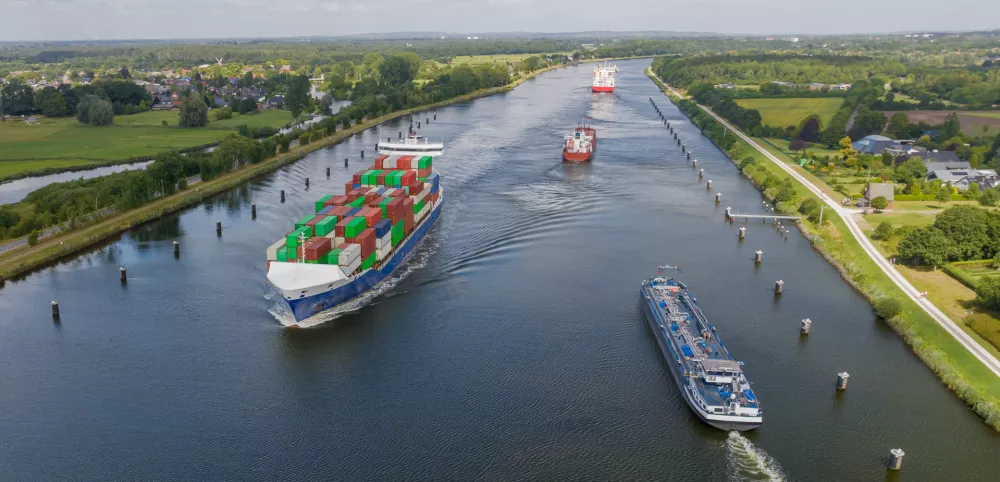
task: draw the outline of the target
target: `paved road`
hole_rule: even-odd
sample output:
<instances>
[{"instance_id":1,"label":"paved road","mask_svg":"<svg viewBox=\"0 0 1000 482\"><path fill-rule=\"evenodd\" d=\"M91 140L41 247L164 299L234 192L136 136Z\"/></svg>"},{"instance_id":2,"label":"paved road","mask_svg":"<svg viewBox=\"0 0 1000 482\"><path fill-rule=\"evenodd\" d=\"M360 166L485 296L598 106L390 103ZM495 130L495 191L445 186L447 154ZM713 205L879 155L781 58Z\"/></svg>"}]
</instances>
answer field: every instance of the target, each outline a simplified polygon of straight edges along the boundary
<instances>
[{"instance_id":1,"label":"paved road","mask_svg":"<svg viewBox=\"0 0 1000 482\"><path fill-rule=\"evenodd\" d=\"M915 302L943 328L970 352L986 365L995 374L1000 377L1000 361L978 343L970 336L959 328L956 323L925 298L883 257L859 227L851 214L857 211L842 206L827 196L823 191L782 161L709 109L699 105L702 109L739 136L744 141L755 148L805 186L842 217L849 230L865 251L879 267L909 298Z\"/></svg>"},{"instance_id":2,"label":"paved road","mask_svg":"<svg viewBox=\"0 0 1000 482\"><path fill-rule=\"evenodd\" d=\"M3 243L0 247L0 254L27 244L27 236ZM61 232L65 230L69 224L65 223L60 225L45 229L39 234L39 241ZM201 182L200 176L193 176L188 179L188 185L190 186ZM105 208L97 215L102 216L110 214L113 210L110 208ZM84 217L81 222L88 220L94 214L90 213Z\"/></svg>"}]
</instances>

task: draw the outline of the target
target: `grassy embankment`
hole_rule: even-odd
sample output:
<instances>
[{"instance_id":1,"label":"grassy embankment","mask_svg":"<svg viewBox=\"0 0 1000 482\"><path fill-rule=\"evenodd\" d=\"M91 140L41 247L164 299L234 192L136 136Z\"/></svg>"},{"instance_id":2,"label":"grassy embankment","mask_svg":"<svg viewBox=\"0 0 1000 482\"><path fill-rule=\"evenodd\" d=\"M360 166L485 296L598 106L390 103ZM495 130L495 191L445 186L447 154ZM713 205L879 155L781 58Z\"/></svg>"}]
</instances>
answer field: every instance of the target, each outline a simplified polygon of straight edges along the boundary
<instances>
[{"instance_id":1,"label":"grassy embankment","mask_svg":"<svg viewBox=\"0 0 1000 482\"><path fill-rule=\"evenodd\" d=\"M900 301L901 313L886 322L898 333L920 359L955 393L996 430L1000 430L1000 385L995 375L970 353L914 302L904 295L892 281L867 254L859 243L851 234L844 221L831 209L824 212L825 224L821 227L805 219L797 223L804 234L824 257L839 270L844 278L860 293L871 301L884 297L891 297ZM772 161L754 148L739 141L727 153L730 159L742 160L751 156L756 161L742 173L760 187L769 175L783 182L787 179L793 179L796 195L793 201L777 204L777 209L790 214L807 201L821 203L819 199ZM679 101L654 75L650 78L675 102ZM819 181L815 176L794 164L797 172L812 182ZM775 193L772 188L764 192L772 200Z\"/></svg>"},{"instance_id":2,"label":"grassy embankment","mask_svg":"<svg viewBox=\"0 0 1000 482\"><path fill-rule=\"evenodd\" d=\"M818 114L824 126L828 124L844 102L844 98L835 97L831 98L780 98L740 99L736 100L737 104L747 109L756 109L760 112L763 124L779 127L796 126L809 115Z\"/></svg>"},{"instance_id":3,"label":"grassy embankment","mask_svg":"<svg viewBox=\"0 0 1000 482\"><path fill-rule=\"evenodd\" d=\"M168 150L196 148L214 144L244 124L251 128L283 126L293 120L289 111L268 110L255 115L236 115L230 119L210 122L205 128L187 129L177 127L178 111L150 111L138 114L116 117L113 126L95 127L82 124L72 117L56 118L39 118L38 124L9 120L0 124L0 179L10 179L75 169L81 169L126 162L147 158Z\"/></svg>"},{"instance_id":4,"label":"grassy embankment","mask_svg":"<svg viewBox=\"0 0 1000 482\"><path fill-rule=\"evenodd\" d=\"M963 281L961 268L956 266L940 270L897 265L897 269L918 291L927 292L927 298L976 341L995 356L1000 358L1000 318L995 314L983 312L975 305L974 284ZM965 200L942 203L934 201L896 201L892 212L875 213L855 216L857 223L870 239L873 229L882 222L889 222L897 229L933 225L937 213L948 207L959 205L979 205L976 201ZM888 240L871 240L879 252L887 258L896 254L901 235ZM788 159L787 165L794 165L793 157L786 152L758 139L759 143L780 159ZM811 182L829 193L833 188L822 179L812 176ZM856 186L863 187L863 179ZM809 172L803 169L802 173Z\"/></svg>"},{"instance_id":5,"label":"grassy embankment","mask_svg":"<svg viewBox=\"0 0 1000 482\"><path fill-rule=\"evenodd\" d=\"M312 152L330 145L336 144L348 137L384 122L416 112L426 111L511 90L532 77L557 67L553 66L527 74L506 86L482 90L437 103L396 112L374 119L370 119L321 139L315 140L304 146L293 147L288 153L281 154L257 164L250 165L132 210L121 213L92 225L48 238L33 247L25 245L0 254L0 280L24 274L38 267L46 265L133 227L198 203L209 197L298 160Z\"/></svg>"}]
</instances>

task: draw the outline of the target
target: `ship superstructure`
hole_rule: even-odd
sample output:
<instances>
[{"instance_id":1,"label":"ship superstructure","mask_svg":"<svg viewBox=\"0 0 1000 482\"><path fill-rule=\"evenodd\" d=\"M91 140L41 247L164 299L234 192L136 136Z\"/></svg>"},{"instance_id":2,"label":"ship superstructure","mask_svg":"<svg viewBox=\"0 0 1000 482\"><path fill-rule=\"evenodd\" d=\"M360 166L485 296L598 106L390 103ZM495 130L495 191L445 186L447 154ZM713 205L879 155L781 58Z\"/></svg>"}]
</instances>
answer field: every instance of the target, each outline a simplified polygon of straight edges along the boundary
<instances>
[{"instance_id":1,"label":"ship superstructure","mask_svg":"<svg viewBox=\"0 0 1000 482\"><path fill-rule=\"evenodd\" d=\"M592 92L613 92L615 87L615 74L619 71L616 65L604 62L597 65L593 71L592 88Z\"/></svg>"}]
</instances>

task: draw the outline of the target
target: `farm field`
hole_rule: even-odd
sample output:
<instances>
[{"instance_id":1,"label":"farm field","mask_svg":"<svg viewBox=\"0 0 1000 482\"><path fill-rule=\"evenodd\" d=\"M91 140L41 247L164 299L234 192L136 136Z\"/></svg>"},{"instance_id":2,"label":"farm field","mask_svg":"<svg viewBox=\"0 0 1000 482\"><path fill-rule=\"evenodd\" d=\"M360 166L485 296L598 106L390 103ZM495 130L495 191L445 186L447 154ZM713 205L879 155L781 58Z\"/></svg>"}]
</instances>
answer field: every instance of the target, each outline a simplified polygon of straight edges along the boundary
<instances>
[{"instance_id":1,"label":"farm field","mask_svg":"<svg viewBox=\"0 0 1000 482\"><path fill-rule=\"evenodd\" d=\"M739 105L748 109L757 109L760 113L764 124L780 127L799 124L807 116L815 114L819 115L824 125L830 122L843 102L843 98L769 98L767 99L741 99L735 100Z\"/></svg>"},{"instance_id":2,"label":"farm field","mask_svg":"<svg viewBox=\"0 0 1000 482\"><path fill-rule=\"evenodd\" d=\"M995 136L1000 133L1000 111L962 111L930 110L916 110L912 111L885 111L887 119L897 112L905 113L911 122L923 121L933 125L941 124L949 114L956 113L963 131L967 134L974 137L985 136Z\"/></svg>"},{"instance_id":3,"label":"farm field","mask_svg":"<svg viewBox=\"0 0 1000 482\"><path fill-rule=\"evenodd\" d=\"M49 168L63 169L78 166L105 163L137 157L151 156L168 150L186 148L213 143L232 133L243 123L251 127L273 126L279 127L293 119L288 111L267 111L253 116L236 116L230 120L210 122L206 128L187 129L176 127L178 116L177 111L151 111L127 116L116 116L114 126L94 127L81 124L74 118L40 118L36 125L17 121L8 121L0 124L0 179ZM162 121L167 121L169 126L162 126Z\"/></svg>"}]
</instances>

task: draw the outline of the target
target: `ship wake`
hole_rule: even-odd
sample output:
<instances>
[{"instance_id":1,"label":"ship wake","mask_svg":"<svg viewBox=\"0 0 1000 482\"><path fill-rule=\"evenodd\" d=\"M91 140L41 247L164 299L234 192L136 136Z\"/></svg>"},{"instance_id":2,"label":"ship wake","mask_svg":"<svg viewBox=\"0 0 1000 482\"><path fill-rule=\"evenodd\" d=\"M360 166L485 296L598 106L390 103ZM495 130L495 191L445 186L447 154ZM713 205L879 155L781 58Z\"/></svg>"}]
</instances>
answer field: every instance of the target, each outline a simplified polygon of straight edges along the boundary
<instances>
[{"instance_id":1,"label":"ship wake","mask_svg":"<svg viewBox=\"0 0 1000 482\"><path fill-rule=\"evenodd\" d=\"M786 479L778 462L765 452L751 443L752 442L735 431L731 431L728 437L725 448L729 474L731 480L742 481L748 480L761 481L782 482Z\"/></svg>"}]
</instances>

